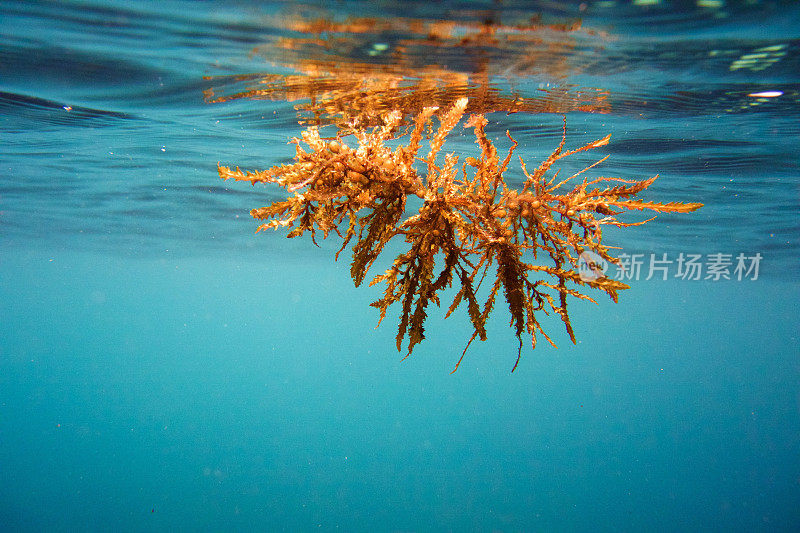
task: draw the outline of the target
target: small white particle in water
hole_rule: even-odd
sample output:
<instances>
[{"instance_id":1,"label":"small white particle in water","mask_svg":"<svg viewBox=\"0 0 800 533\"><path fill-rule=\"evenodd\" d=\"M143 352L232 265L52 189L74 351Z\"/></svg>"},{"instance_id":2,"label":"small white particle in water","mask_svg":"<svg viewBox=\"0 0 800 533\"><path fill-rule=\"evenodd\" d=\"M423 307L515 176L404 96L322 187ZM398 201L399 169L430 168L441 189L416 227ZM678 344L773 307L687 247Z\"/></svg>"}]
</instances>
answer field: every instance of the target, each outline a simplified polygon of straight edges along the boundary
<instances>
[{"instance_id":1,"label":"small white particle in water","mask_svg":"<svg viewBox=\"0 0 800 533\"><path fill-rule=\"evenodd\" d=\"M751 93L746 96L752 97L759 98L772 98L782 96L784 93L781 91L762 91L764 92Z\"/></svg>"},{"instance_id":2,"label":"small white particle in water","mask_svg":"<svg viewBox=\"0 0 800 533\"><path fill-rule=\"evenodd\" d=\"M72 110L72 107L70 106L64 106L63 109L68 112Z\"/></svg>"},{"instance_id":3,"label":"small white particle in water","mask_svg":"<svg viewBox=\"0 0 800 533\"><path fill-rule=\"evenodd\" d=\"M163 152L167 151L166 150L165 146L162 146L161 151Z\"/></svg>"}]
</instances>

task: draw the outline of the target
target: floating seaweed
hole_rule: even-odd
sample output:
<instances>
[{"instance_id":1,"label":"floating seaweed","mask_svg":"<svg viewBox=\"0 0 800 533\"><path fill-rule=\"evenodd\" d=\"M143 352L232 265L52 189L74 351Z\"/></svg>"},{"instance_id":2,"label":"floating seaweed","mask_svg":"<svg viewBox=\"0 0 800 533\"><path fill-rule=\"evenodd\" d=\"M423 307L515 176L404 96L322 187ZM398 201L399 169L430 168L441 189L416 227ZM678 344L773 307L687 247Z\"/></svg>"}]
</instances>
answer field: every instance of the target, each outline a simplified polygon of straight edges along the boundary
<instances>
[{"instance_id":1,"label":"floating seaweed","mask_svg":"<svg viewBox=\"0 0 800 533\"><path fill-rule=\"evenodd\" d=\"M369 285L383 284L383 296L371 304L380 311L379 325L393 304L400 303L400 321L395 344L400 352L407 337L407 358L425 337L425 323L430 303L440 306L440 295L451 286L457 289L445 315L446 319L463 303L474 330L453 370L457 369L473 340L487 338L486 324L501 290L511 316L510 324L520 344L512 372L520 361L524 336L535 348L538 333L554 345L539 321L542 315L553 312L560 317L572 342L576 342L567 307L569 297L594 301L580 289L594 289L607 293L615 303L619 292L629 286L604 276L584 280L578 273L579 257L585 251L592 251L607 261L619 264L602 240L602 226L635 226L648 221L622 222L616 217L625 211L690 212L702 206L698 203L658 203L636 199L658 176L639 182L615 178L588 179L582 176L605 158L562 180L550 170L557 160L608 144L610 135L572 150L566 150L566 121L560 145L533 171L518 157L525 179L520 189L509 186L504 177L518 143L506 131L511 147L502 159L484 131L488 120L480 113L470 115L463 126L473 129L480 154L462 159L452 152L439 156L448 134L456 127L469 107L469 98L460 97L448 108L424 107L409 122L404 111L396 109L379 114L379 122L360 123L358 116L339 128L335 139L323 139L317 126L308 126L299 138L292 139L296 149L295 162L260 171L244 171L218 166L222 179L277 184L290 194L286 199L251 211L252 217L265 221L257 230L287 228L289 238L309 233L314 243L319 232L325 237L334 232L344 241L335 258L353 241L350 274L358 287L391 240L405 241L405 249L385 272L374 277ZM405 215L409 197L422 205L412 216ZM406 143L391 149L385 142L396 140ZM429 138L427 154L420 154L425 137ZM353 136L356 142L351 148L343 138ZM438 118L438 130L433 131L433 118Z\"/></svg>"}]
</instances>

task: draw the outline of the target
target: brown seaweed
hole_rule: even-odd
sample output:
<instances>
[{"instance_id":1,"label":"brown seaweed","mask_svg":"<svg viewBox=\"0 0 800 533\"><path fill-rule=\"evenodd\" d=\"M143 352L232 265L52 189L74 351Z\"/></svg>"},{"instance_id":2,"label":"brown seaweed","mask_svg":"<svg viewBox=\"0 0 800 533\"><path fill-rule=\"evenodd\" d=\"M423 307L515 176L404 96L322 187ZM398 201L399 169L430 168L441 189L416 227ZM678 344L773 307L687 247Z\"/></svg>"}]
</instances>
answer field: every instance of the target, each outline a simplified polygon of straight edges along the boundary
<instances>
[{"instance_id":1,"label":"brown seaweed","mask_svg":"<svg viewBox=\"0 0 800 533\"><path fill-rule=\"evenodd\" d=\"M474 330L453 370L457 369L473 339L487 339L486 323L501 292L505 300L519 348L512 372L520 361L524 336L535 348L538 333L553 344L539 320L551 311L561 319L572 342L576 342L567 307L570 298L595 301L585 293L589 288L607 293L616 303L619 291L629 286L611 278L584 279L578 274L579 258L584 251L592 251L608 262L618 263L602 240L603 225L630 226L646 222L622 222L616 216L631 210L686 213L702 207L699 203L658 203L637 198L658 177L637 181L609 178L588 179L583 175L596 163L562 180L550 170L558 160L608 144L610 136L570 150L566 149L566 121L560 145L533 171L518 157L525 179L521 188L510 187L505 178L518 142L506 131L511 147L502 159L484 131L488 121L483 114L471 114L463 125L473 130L480 153L463 158L453 153L440 154L448 134L458 125L470 103L464 96L447 108L423 107L409 122L399 108L379 115L379 125L359 123L358 117L339 129L336 139L323 139L317 126L310 126L290 142L295 143L295 162L261 171L243 171L219 165L221 178L276 184L290 193L286 199L251 211L252 216L265 222L257 229L288 228L288 238L310 233L313 241L334 232L344 240L336 257L352 242L351 277L359 287L390 241L401 240L406 246L385 272L374 277L369 285L383 284L383 296L371 304L380 311L379 325L393 304L401 306L396 344L399 351L407 338L407 358L425 337L425 325L431 302L439 307L441 294L450 287L457 289L444 318L464 304ZM413 197L420 207L414 214L406 216L407 201ZM392 148L386 142L400 139L405 143ZM434 116L438 119L438 129L432 131ZM356 140L351 146L344 141L351 136ZM422 148L427 137L427 154Z\"/></svg>"}]
</instances>

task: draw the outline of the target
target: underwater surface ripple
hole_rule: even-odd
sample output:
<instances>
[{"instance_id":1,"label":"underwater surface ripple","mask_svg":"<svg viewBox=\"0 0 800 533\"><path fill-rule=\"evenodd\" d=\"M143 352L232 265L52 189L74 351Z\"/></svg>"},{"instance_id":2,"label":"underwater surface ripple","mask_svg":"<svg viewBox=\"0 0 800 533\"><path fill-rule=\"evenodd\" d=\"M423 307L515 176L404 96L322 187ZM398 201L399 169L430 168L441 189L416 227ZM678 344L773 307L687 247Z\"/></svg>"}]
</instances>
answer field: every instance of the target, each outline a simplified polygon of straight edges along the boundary
<instances>
[{"instance_id":1,"label":"underwater surface ripple","mask_svg":"<svg viewBox=\"0 0 800 533\"><path fill-rule=\"evenodd\" d=\"M124 4L5 2L2 7L5 30L0 55L0 131L3 135L0 218L6 243L33 238L61 241L61 235L93 234L82 246L111 248L140 234L137 247L159 249L165 241L191 240L191 248L246 247L252 236L241 228L249 207L263 202L263 192L225 194L214 173L216 161L235 161L243 167L263 168L291 157L284 140L297 132L291 102L256 100L211 104L204 102L205 77L286 71L250 51L265 41L291 33L274 22L276 14L293 6L235 3L224 10L210 3L201 10L180 2L148 3L132 8ZM681 245L692 251L750 252L770 249L764 272L786 272L798 253L798 164L794 148L800 141L800 127L796 119L800 105L800 44L786 21L798 18L796 5L767 3L751 10L745 3L730 3L721 11L664 6L611 8L591 3L582 14L566 8L544 13L549 16L583 15L583 26L599 32L580 35L560 53L535 55L525 77L501 68L503 80L522 96L536 96L541 87L575 83L608 91L610 112L603 117L577 112L568 114L568 143L574 145L612 132L611 159L602 166L604 174L640 178L661 174L654 191L675 200L704 202L708 207L692 220L694 234L681 237ZM508 124L531 160L558 143L560 117L546 114L508 117ZM629 236L624 247L649 251L670 240L666 224L653 224ZM772 30L766 36L744 22L765 17ZM762 48L766 64L734 63ZM567 64L566 77L546 75L551 62ZM780 89L782 96L759 101L748 94ZM485 5L462 6L465 18ZM194 187L209 187L209 195L191 193ZM671 224L683 224L682 217L663 216ZM453 60L446 49L434 62ZM505 8L510 15L523 9L513 3ZM496 130L506 127L506 119L497 116ZM654 22L666 24L659 33L651 30ZM56 191L75 195L65 203ZM179 211L184 224L170 222ZM409 13L427 10L416 3ZM710 241L717 249L705 250Z\"/></svg>"}]
</instances>

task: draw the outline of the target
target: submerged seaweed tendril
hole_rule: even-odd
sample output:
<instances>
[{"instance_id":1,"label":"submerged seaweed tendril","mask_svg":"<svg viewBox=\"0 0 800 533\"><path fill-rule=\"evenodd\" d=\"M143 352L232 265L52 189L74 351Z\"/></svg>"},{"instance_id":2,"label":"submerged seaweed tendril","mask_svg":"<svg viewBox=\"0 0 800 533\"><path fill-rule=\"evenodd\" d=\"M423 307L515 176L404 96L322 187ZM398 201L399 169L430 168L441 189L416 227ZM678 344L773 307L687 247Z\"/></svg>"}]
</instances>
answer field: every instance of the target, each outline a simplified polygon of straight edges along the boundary
<instances>
[{"instance_id":1,"label":"submerged seaweed tendril","mask_svg":"<svg viewBox=\"0 0 800 533\"><path fill-rule=\"evenodd\" d=\"M510 326L520 343L513 371L520 361L524 336L535 348L538 333L554 345L540 323L541 315L553 312L561 319L572 342L576 342L567 307L569 297L595 301L580 290L586 287L606 292L615 302L625 283L605 277L587 280L578 275L579 256L590 250L609 262L618 263L602 240L602 225L633 226L647 222L621 222L615 217L628 210L690 213L703 205L698 203L658 203L636 199L658 176L640 182L609 177L589 180L582 175L602 160L562 180L548 172L554 164L567 156L606 145L611 136L566 151L566 123L560 145L532 172L519 156L525 180L521 189L509 187L504 178L517 145L510 132L505 133L512 144L503 160L484 131L488 120L481 114L470 115L464 126L473 129L480 155L463 159L452 153L439 157L448 134L459 124L467 108L468 98L460 98L447 110L425 106L408 124L400 110L384 113L378 126L360 124L357 119L339 130L337 140L324 140L314 125L292 140L296 147L295 162L261 171L243 171L219 165L219 175L224 179L278 184L289 193L288 199L251 211L253 217L265 221L258 229L291 227L287 237L296 237L310 231L314 243L318 234L337 233L344 241L336 257L352 242L351 276L358 287L390 241L397 237L407 245L384 273L374 277L369 285L383 284L383 296L371 304L380 311L379 325L393 304L400 303L400 320L396 341L399 351L407 337L407 358L425 337L425 323L430 303L440 306L440 294L450 286L458 289L445 315L449 317L463 302L474 330L453 370L457 369L473 340L487 338L486 324L501 291L511 316ZM407 199L414 196L422 199L418 212L404 219ZM428 153L420 154L426 131L431 132ZM407 143L391 149L385 141L407 138ZM350 148L342 139L352 134L358 144ZM433 117L438 117L438 130L432 131Z\"/></svg>"}]
</instances>

